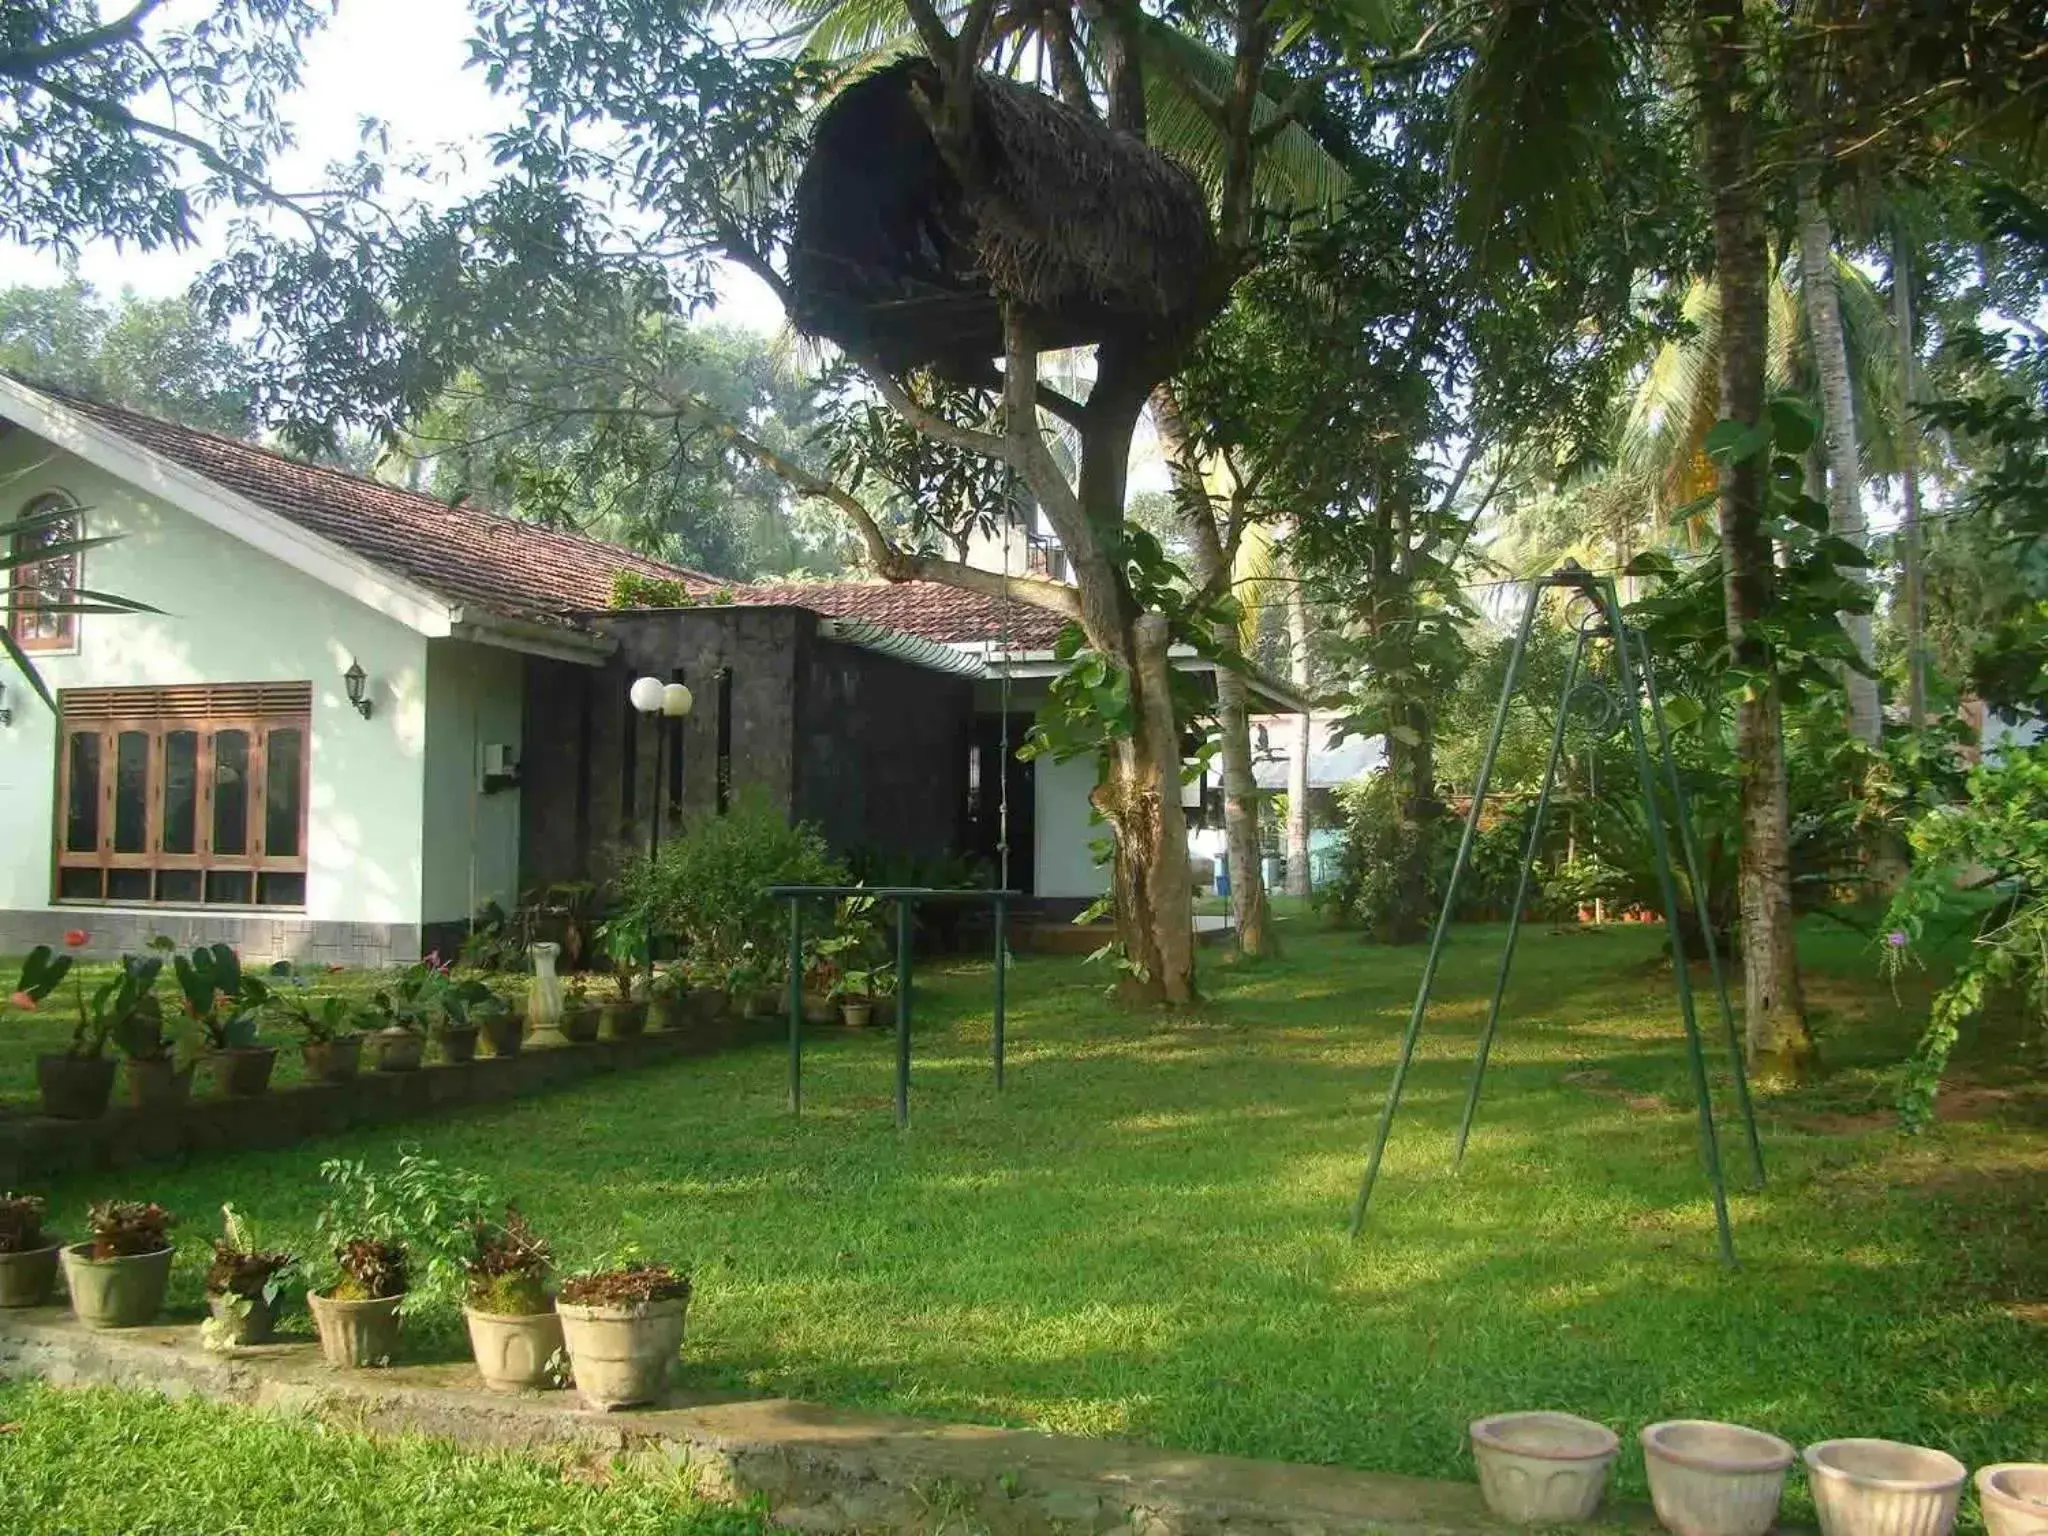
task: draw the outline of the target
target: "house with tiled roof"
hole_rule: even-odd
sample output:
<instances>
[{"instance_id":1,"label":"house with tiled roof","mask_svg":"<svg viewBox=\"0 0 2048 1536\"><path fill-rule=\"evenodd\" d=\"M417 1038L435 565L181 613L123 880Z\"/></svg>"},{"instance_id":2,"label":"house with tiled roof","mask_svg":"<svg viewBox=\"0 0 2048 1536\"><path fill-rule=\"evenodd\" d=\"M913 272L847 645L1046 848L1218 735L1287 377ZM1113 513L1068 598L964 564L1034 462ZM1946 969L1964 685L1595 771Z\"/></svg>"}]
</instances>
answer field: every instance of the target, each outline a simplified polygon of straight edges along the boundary
<instances>
[{"instance_id":1,"label":"house with tiled roof","mask_svg":"<svg viewBox=\"0 0 2048 1536\"><path fill-rule=\"evenodd\" d=\"M1052 904L1085 902L1104 879L1088 854L1093 764L1018 763L1013 755L1058 663L1059 618L1021 603L926 582L734 583L594 540L420 494L0 375L0 524L58 511L17 535L6 622L55 699L49 710L10 672L0 672L0 953L84 926L99 950L131 946L152 934L237 941L247 953L376 962L450 946L479 909L552 882L593 878L614 859L755 792L822 828L836 849L903 868L976 858ZM681 607L613 609L619 572L676 584ZM630 684L648 676L689 689L694 706L682 717L636 711ZM149 605L138 614L48 612L50 595L100 591ZM88 547L36 562L53 526ZM1261 684L1268 708L1299 708L1280 688Z\"/></svg>"}]
</instances>

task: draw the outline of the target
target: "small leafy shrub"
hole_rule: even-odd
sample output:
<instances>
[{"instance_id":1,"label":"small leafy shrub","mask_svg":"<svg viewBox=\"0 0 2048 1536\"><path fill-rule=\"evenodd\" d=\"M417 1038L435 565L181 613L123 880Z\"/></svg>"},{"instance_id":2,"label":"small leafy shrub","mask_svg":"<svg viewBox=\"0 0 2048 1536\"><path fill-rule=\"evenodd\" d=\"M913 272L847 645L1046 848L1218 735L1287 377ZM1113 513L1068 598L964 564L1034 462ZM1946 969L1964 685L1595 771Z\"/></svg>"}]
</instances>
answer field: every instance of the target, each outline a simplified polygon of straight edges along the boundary
<instances>
[{"instance_id":1,"label":"small leafy shrub","mask_svg":"<svg viewBox=\"0 0 2048 1536\"><path fill-rule=\"evenodd\" d=\"M44 1247L43 1226L47 1205L43 1198L9 1192L0 1196L0 1253L19 1253L33 1251Z\"/></svg>"},{"instance_id":2,"label":"small leafy shrub","mask_svg":"<svg viewBox=\"0 0 2048 1536\"><path fill-rule=\"evenodd\" d=\"M384 1299L405 1295L408 1291L407 1251L402 1244L368 1237L347 1239L335 1248L335 1261L340 1276L328 1293L334 1300L357 1301Z\"/></svg>"},{"instance_id":3,"label":"small leafy shrub","mask_svg":"<svg viewBox=\"0 0 2048 1536\"><path fill-rule=\"evenodd\" d=\"M613 574L607 606L615 610L643 608L682 608L695 606L696 601L685 584L680 579L649 576L631 569L622 569Z\"/></svg>"},{"instance_id":4,"label":"small leafy shrub","mask_svg":"<svg viewBox=\"0 0 2048 1536\"><path fill-rule=\"evenodd\" d=\"M243 973L236 952L223 942L195 948L190 955L174 954L174 971L188 1016L197 1023L211 1049L221 1051L255 1047L260 1014L270 1000L270 989L260 978Z\"/></svg>"},{"instance_id":5,"label":"small leafy shrub","mask_svg":"<svg viewBox=\"0 0 2048 1536\"><path fill-rule=\"evenodd\" d=\"M294 1255L284 1251L259 1249L242 1215L231 1205L223 1205L223 1236L213 1240L213 1256L204 1280L208 1295L267 1299L275 1296L278 1277L295 1263Z\"/></svg>"},{"instance_id":6,"label":"small leafy shrub","mask_svg":"<svg viewBox=\"0 0 2048 1536\"><path fill-rule=\"evenodd\" d=\"M1315 892L1315 908L1333 923L1360 928L1375 943L1409 943L1425 935L1440 900L1460 829L1450 817L1437 816L1419 824L1404 814L1401 791L1391 775L1382 770L1337 792L1344 823L1344 838L1336 878Z\"/></svg>"},{"instance_id":7,"label":"small leafy shrub","mask_svg":"<svg viewBox=\"0 0 2048 1536\"><path fill-rule=\"evenodd\" d=\"M478 1220L471 1224L473 1252L466 1264L467 1277L466 1298L468 1305L478 1311L501 1315L533 1315L551 1310L546 1285L552 1266L551 1249L514 1206L508 1205L500 1221Z\"/></svg>"},{"instance_id":8,"label":"small leafy shrub","mask_svg":"<svg viewBox=\"0 0 2048 1536\"><path fill-rule=\"evenodd\" d=\"M564 1281L561 1290L561 1301L574 1305L630 1309L665 1300L687 1300L691 1293L690 1278L663 1264L631 1263L617 1268L575 1275Z\"/></svg>"},{"instance_id":9,"label":"small leafy shrub","mask_svg":"<svg viewBox=\"0 0 2048 1536\"><path fill-rule=\"evenodd\" d=\"M791 825L761 794L744 795L725 817L700 818L685 835L666 842L655 859L627 863L614 886L614 921L643 925L646 932L680 940L687 948L693 974L706 977L782 953L783 905L767 893L776 884L849 884L846 870L829 855L821 833L806 824Z\"/></svg>"},{"instance_id":10,"label":"small leafy shrub","mask_svg":"<svg viewBox=\"0 0 2048 1536\"><path fill-rule=\"evenodd\" d=\"M153 1203L107 1201L90 1205L88 1213L88 1224L91 1235L91 1259L100 1260L156 1253L170 1246L168 1230L176 1221L170 1212Z\"/></svg>"},{"instance_id":11,"label":"small leafy shrub","mask_svg":"<svg viewBox=\"0 0 2048 1536\"><path fill-rule=\"evenodd\" d=\"M319 1170L330 1194L315 1222L320 1236L332 1246L340 1279L331 1293L341 1300L407 1294L409 1310L452 1319L464 1289L472 1225L491 1204L480 1176L449 1166L407 1148L390 1169L372 1168L357 1159L329 1159Z\"/></svg>"}]
</instances>

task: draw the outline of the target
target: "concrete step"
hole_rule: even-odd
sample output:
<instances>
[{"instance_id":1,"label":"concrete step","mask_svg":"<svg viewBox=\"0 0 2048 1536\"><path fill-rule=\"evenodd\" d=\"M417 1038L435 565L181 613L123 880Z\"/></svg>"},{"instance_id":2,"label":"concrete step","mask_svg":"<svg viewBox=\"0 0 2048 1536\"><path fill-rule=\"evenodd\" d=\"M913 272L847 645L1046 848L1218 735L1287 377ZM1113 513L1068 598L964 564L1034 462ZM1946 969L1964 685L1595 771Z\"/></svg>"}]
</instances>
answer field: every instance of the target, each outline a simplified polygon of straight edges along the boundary
<instances>
[{"instance_id":1,"label":"concrete step","mask_svg":"<svg viewBox=\"0 0 2048 1536\"><path fill-rule=\"evenodd\" d=\"M1486 1512L1476 1485L1326 1467L1167 1451L1118 1442L841 1410L784 1399L733 1399L678 1391L658 1407L605 1414L582 1409L573 1392L498 1394L482 1390L471 1364L408 1365L361 1373L328 1369L309 1340L218 1354L200 1348L196 1323L95 1333L57 1307L0 1313L0 1375L39 1375L60 1386L105 1384L301 1413L370 1433L418 1433L478 1448L564 1447L598 1456L640 1454L687 1467L706 1497L764 1501L777 1525L816 1533L889 1530L1035 1536L1319 1536L1372 1532L1390 1536L1503 1536L1509 1529ZM1647 1506L1620 1504L1608 1510L1606 1530L1644 1532L1655 1528Z\"/></svg>"}]
</instances>

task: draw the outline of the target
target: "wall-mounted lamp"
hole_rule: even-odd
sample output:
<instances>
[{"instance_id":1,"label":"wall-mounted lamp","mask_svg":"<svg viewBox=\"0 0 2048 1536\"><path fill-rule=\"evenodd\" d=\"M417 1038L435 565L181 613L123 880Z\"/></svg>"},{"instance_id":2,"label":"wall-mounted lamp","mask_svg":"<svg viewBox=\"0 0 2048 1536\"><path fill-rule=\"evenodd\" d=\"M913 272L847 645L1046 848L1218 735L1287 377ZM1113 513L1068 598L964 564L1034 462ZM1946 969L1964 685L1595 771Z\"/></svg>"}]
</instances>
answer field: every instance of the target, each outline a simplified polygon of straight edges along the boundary
<instances>
[{"instance_id":1,"label":"wall-mounted lamp","mask_svg":"<svg viewBox=\"0 0 2048 1536\"><path fill-rule=\"evenodd\" d=\"M343 676L348 701L365 720L371 719L373 710L372 701L366 697L367 675L359 662L352 658L351 664Z\"/></svg>"},{"instance_id":2,"label":"wall-mounted lamp","mask_svg":"<svg viewBox=\"0 0 2048 1536\"><path fill-rule=\"evenodd\" d=\"M0 683L0 726L11 726L13 719L13 712L11 708L4 705L5 692L5 685Z\"/></svg>"}]
</instances>

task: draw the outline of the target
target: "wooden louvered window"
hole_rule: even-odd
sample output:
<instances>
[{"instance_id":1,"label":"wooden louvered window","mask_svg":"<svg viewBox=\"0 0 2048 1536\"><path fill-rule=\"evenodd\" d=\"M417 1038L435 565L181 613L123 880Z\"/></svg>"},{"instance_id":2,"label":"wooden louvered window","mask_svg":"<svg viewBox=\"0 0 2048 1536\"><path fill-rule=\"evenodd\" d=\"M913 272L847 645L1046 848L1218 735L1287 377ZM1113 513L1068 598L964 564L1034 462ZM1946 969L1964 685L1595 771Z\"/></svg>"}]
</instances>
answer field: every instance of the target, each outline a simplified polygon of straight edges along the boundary
<instances>
[{"instance_id":1,"label":"wooden louvered window","mask_svg":"<svg viewBox=\"0 0 2048 1536\"><path fill-rule=\"evenodd\" d=\"M303 908L305 900L311 685L302 682L63 690L59 695L60 733L54 885L58 902Z\"/></svg>"},{"instance_id":2,"label":"wooden louvered window","mask_svg":"<svg viewBox=\"0 0 2048 1536\"><path fill-rule=\"evenodd\" d=\"M13 561L9 573L8 622L15 640L25 652L71 652L78 647L78 614L50 611L52 605L74 603L80 576L80 555L75 549L49 558L36 559L41 550L75 542L83 532L76 514L64 520L9 535ZM70 506L68 499L56 493L36 499L22 512L22 518L33 518L64 511Z\"/></svg>"}]
</instances>

